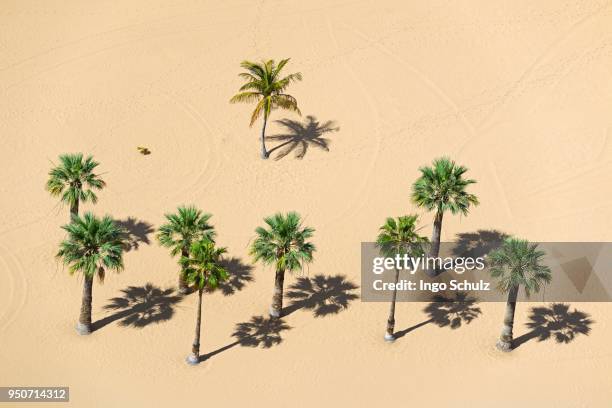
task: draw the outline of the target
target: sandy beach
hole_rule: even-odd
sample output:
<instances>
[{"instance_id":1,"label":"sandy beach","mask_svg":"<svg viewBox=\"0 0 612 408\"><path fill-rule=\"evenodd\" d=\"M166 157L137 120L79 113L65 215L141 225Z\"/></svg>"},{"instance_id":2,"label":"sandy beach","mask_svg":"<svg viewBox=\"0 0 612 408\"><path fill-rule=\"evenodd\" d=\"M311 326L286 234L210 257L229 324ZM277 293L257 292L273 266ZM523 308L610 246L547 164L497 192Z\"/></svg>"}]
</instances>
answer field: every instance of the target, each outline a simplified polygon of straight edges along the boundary
<instances>
[{"instance_id":1,"label":"sandy beach","mask_svg":"<svg viewBox=\"0 0 612 408\"><path fill-rule=\"evenodd\" d=\"M397 303L396 328L405 334L391 345L383 341L388 303L366 303L352 296L338 313L320 313L319 306L297 307L281 320L286 324L252 347L236 344L236 325L267 315L274 282L274 269L253 263L248 251L256 228L268 214L296 210L315 230L316 258L303 273L286 276L287 289L304 278L343 286L337 296L360 295L360 242L373 241L385 217L419 213L425 235L431 234L433 215L410 202L410 189L420 167L445 154L467 167L480 203L467 217L447 215L441 239L452 242L458 234L492 229L535 241L611 241L612 174L612 4L608 1L471 2L337 1L143 1L111 2L4 0L0 6L0 192L0 386L70 386L70 403L49 406L100 407L154 407L206 405L216 407L411 406L454 407L609 407L612 402L612 306L608 303L570 304L593 320L590 332L565 343L531 339L509 354L496 350L505 304L481 303L477 319L453 329L429 322L422 303ZM91 336L78 336L74 329L81 301L82 278L71 275L55 258L69 214L45 189L47 174L61 153L93 154L108 186L98 193L99 203L81 206L99 215L110 214L134 233L122 273L110 273L93 287L93 317L99 328ZM208 212L238 276L224 290L203 296L202 353L212 355L195 368L184 363L192 342L197 297L176 295L177 263L154 237L166 214L182 204L193 204ZM268 125L270 160L259 159L259 124L248 128L252 106L228 104L240 86L240 61L291 58L288 72L300 71L305 79L290 86L303 114L274 110ZM518 304L514 335L525 335L531 308L547 304ZM146 146L152 154L140 155L136 146Z\"/></svg>"}]
</instances>

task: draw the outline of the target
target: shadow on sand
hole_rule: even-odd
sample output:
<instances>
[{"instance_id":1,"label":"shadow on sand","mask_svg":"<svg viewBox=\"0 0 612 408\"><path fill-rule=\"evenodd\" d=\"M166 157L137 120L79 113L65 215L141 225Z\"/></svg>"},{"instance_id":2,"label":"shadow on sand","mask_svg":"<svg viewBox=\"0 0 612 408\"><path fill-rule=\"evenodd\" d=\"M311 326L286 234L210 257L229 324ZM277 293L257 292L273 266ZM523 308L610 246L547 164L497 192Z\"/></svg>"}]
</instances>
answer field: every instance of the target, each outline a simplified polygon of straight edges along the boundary
<instances>
[{"instance_id":1,"label":"shadow on sand","mask_svg":"<svg viewBox=\"0 0 612 408\"><path fill-rule=\"evenodd\" d=\"M457 234L456 244L453 249L453 255L456 256L476 258L485 256L494 250L498 248L509 235L497 230L478 230L475 232Z\"/></svg>"},{"instance_id":2,"label":"shadow on sand","mask_svg":"<svg viewBox=\"0 0 612 408\"><path fill-rule=\"evenodd\" d=\"M269 154L278 151L274 160L279 160L294 151L296 159L302 159L306 154L310 147L314 147L322 150L329 151L330 139L323 137L326 133L339 131L339 127L337 127L333 121L327 121L321 124L313 115L308 115L305 122L301 122L293 120L285 119L274 121L286 129L284 133L269 136L265 139L281 143L270 149Z\"/></svg>"},{"instance_id":3,"label":"shadow on sand","mask_svg":"<svg viewBox=\"0 0 612 408\"><path fill-rule=\"evenodd\" d=\"M284 309L282 315L284 317L300 309L311 310L316 318L338 313L348 308L350 302L358 298L359 296L350 292L357 289L356 285L346 280L345 276L340 275L332 276L317 275L312 278L301 277L289 289L287 297L293 301L290 306ZM282 342L281 332L291 329L282 318L269 318L261 316L253 316L250 321L237 324L232 335L237 340L200 357L201 362L236 346L269 348Z\"/></svg>"},{"instance_id":4,"label":"shadow on sand","mask_svg":"<svg viewBox=\"0 0 612 408\"><path fill-rule=\"evenodd\" d=\"M322 317L332 314L336 314L343 310L347 309L351 301L358 299L358 294L350 293L359 287L348 280L342 275L329 276L321 275L317 275L312 278L300 277L289 289L285 297L291 300L291 304L287 307L283 309L282 316L287 316L300 309L310 310L315 317Z\"/></svg>"},{"instance_id":5,"label":"shadow on sand","mask_svg":"<svg viewBox=\"0 0 612 408\"><path fill-rule=\"evenodd\" d=\"M126 242L125 249L126 251L137 250L141 244L149 245L150 243L149 234L153 233L154 229L153 225L145 221L139 220L133 217L129 217L122 220L115 220L116 225L125 230L124 238Z\"/></svg>"},{"instance_id":6,"label":"shadow on sand","mask_svg":"<svg viewBox=\"0 0 612 408\"><path fill-rule=\"evenodd\" d=\"M261 316L253 316L250 321L237 324L232 335L237 340L229 344L211 352L200 356L200 361L204 361L220 353L239 345L245 347L254 347L269 348L273 346L278 345L282 342L281 332L292 329L283 319L275 318L268 318Z\"/></svg>"},{"instance_id":7,"label":"shadow on sand","mask_svg":"<svg viewBox=\"0 0 612 408\"><path fill-rule=\"evenodd\" d=\"M228 280L221 282L216 289L207 290L208 293L213 293L219 291L225 296L230 296L243 289L247 283L253 282L254 278L252 272L253 267L251 265L245 264L238 258L233 257L228 259L222 260L221 265L228 271L229 275Z\"/></svg>"},{"instance_id":8,"label":"shadow on sand","mask_svg":"<svg viewBox=\"0 0 612 408\"><path fill-rule=\"evenodd\" d=\"M547 307L532 307L527 326L531 331L514 339L512 348L516 348L533 339L537 339L538 342L554 339L557 344L566 344L572 342L579 334L589 335L593 322L588 314L576 309L570 312L570 305L561 303L554 303Z\"/></svg>"},{"instance_id":9,"label":"shadow on sand","mask_svg":"<svg viewBox=\"0 0 612 408\"><path fill-rule=\"evenodd\" d=\"M122 290L123 296L110 299L110 303L104 306L104 310L112 310L116 312L93 323L93 330L97 330L111 323L120 320L119 325L129 327L142 328L152 323L159 323L173 318L175 305L182 300L182 296L175 294L175 288L170 288L163 290L148 283L142 287L131 286Z\"/></svg>"},{"instance_id":10,"label":"shadow on sand","mask_svg":"<svg viewBox=\"0 0 612 408\"><path fill-rule=\"evenodd\" d=\"M431 323L441 327L448 327L452 329L457 329L461 327L463 323L469 324L481 314L481 309L476 305L477 300L464 292L459 292L452 298L436 296L432 302L428 304L424 310L429 317L429 319L410 327L395 333L395 338L398 339L415 330L421 327Z\"/></svg>"}]
</instances>

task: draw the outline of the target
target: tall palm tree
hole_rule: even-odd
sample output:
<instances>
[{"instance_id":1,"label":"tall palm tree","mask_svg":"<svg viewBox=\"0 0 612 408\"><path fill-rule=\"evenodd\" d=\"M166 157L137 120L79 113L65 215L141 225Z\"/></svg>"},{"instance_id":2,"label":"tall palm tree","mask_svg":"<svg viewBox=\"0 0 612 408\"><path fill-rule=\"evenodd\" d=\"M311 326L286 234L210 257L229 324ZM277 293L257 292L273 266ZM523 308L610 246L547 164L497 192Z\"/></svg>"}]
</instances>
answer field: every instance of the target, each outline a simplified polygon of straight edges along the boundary
<instances>
[{"instance_id":1,"label":"tall palm tree","mask_svg":"<svg viewBox=\"0 0 612 408\"><path fill-rule=\"evenodd\" d=\"M238 75L247 81L239 90L239 93L235 95L230 99L230 103L235 103L242 102L246 103L257 102L256 106L252 114L250 122L251 127L259 117L263 115L263 125L261 135L261 155L262 159L267 159L269 155L265 145L265 134L267 122L271 112L273 109L280 108L296 112L301 115L296 99L292 96L285 93L288 86L293 82L302 80L302 74L298 72L290 74L284 77L280 76L281 71L290 59L282 59L277 65L274 60L263 61L259 63L248 61L243 61L240 66L248 72L243 72Z\"/></svg>"},{"instance_id":2,"label":"tall palm tree","mask_svg":"<svg viewBox=\"0 0 612 408\"><path fill-rule=\"evenodd\" d=\"M124 231L116 225L110 216L104 216L101 220L88 211L83 217L74 216L71 223L62 227L68 234L67 238L60 243L60 248L56 256L68 267L71 274L81 272L84 278L84 285L80 315L77 327L78 333L83 335L91 333L92 329L91 315L93 279L96 274L102 283L107 269L118 271L123 270L123 254L125 242L123 241Z\"/></svg>"},{"instance_id":3,"label":"tall palm tree","mask_svg":"<svg viewBox=\"0 0 612 408\"><path fill-rule=\"evenodd\" d=\"M514 317L518 293L520 286L524 288L527 298L532 293L537 293L544 284L550 283L552 277L550 268L542 263L542 259L545 255L544 251L539 250L537 244L532 244L525 240L514 238L507 238L500 248L492 252L489 256L490 271L492 278L499 278L498 289L503 293L507 293L508 297L503 328L497 346L501 351L508 351L512 350Z\"/></svg>"},{"instance_id":4,"label":"tall palm tree","mask_svg":"<svg viewBox=\"0 0 612 408\"><path fill-rule=\"evenodd\" d=\"M264 219L268 228L260 227L256 228L256 237L251 246L250 253L256 262L261 260L265 264L274 264L276 269L275 278L275 286L272 303L270 310L270 316L276 318L280 317L282 309L284 279L285 271L294 271L302 268L304 263L312 262L315 246L307 240L313 236L314 229L302 226L300 215L294 212L290 212L285 215L278 213Z\"/></svg>"},{"instance_id":5,"label":"tall palm tree","mask_svg":"<svg viewBox=\"0 0 612 408\"><path fill-rule=\"evenodd\" d=\"M412 189L412 200L417 206L425 208L429 211L436 210L431 243L430 257L437 257L439 253L442 222L444 212L449 211L453 214L467 215L471 205L478 205L479 201L475 195L466 192L466 186L477 182L463 177L468 169L445 157L434 159L432 167L424 166L420 168L421 175L414 183ZM428 271L434 274L435 271Z\"/></svg>"},{"instance_id":6,"label":"tall palm tree","mask_svg":"<svg viewBox=\"0 0 612 408\"><path fill-rule=\"evenodd\" d=\"M192 348L192 352L187 358L188 364L198 364L200 359L200 344L201 318L202 298L204 289L215 289L220 283L228 278L228 271L221 266L221 257L226 252L226 248L221 247L217 248L214 242L206 238L191 244L188 256L181 258L181 262L185 269L186 280L197 288L199 297L198 302L195 336Z\"/></svg>"},{"instance_id":7,"label":"tall palm tree","mask_svg":"<svg viewBox=\"0 0 612 408\"><path fill-rule=\"evenodd\" d=\"M416 257L423 254L423 244L427 242L427 238L421 236L417 233L416 226L418 218L417 214L416 215L401 216L396 219L389 217L379 230L380 231L376 241L377 246L385 257L394 257L397 255L403 256L405 254ZM395 318L394 319L397 291L394 287L390 308L389 317L387 323L387 328L385 336L385 340L390 342L395 340L394 334ZM399 269L395 268L395 285L396 287L399 279Z\"/></svg>"},{"instance_id":8,"label":"tall palm tree","mask_svg":"<svg viewBox=\"0 0 612 408\"><path fill-rule=\"evenodd\" d=\"M189 253L189 249L192 243L204 239L214 240L215 234L214 228L208 222L211 217L210 214L205 213L193 206L181 206L177 208L177 213L165 214L167 222L161 226L158 231L157 238L160 244L171 249L171 256L175 256L179 254L183 257L188 257ZM185 275L185 268L182 266L179 276L179 293L186 294L189 290Z\"/></svg>"},{"instance_id":9,"label":"tall palm tree","mask_svg":"<svg viewBox=\"0 0 612 408\"><path fill-rule=\"evenodd\" d=\"M61 201L70 206L70 217L77 216L79 211L79 205L80 201L85 202L90 201L95 204L97 201L97 197L93 190L100 190L105 186L105 182L97 175L93 171L99 164L90 156L84 159L82 153L66 154L59 156L60 164L56 166L49 171L49 178L46 184L46 189L55 197L59 196Z\"/></svg>"}]
</instances>

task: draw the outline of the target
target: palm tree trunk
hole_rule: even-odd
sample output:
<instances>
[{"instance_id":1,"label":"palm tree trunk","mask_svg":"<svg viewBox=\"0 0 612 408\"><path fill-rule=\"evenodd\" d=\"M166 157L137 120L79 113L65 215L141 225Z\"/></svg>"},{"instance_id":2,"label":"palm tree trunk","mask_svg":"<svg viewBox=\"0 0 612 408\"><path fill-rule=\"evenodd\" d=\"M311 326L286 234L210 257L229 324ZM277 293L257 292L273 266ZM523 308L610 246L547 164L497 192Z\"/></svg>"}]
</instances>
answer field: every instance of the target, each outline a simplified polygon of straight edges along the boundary
<instances>
[{"instance_id":1,"label":"palm tree trunk","mask_svg":"<svg viewBox=\"0 0 612 408\"><path fill-rule=\"evenodd\" d=\"M497 348L503 351L507 352L512 350L513 336L513 330L514 318L516 306L518 291L518 285L509 290L505 314L504 319L504 324L499 341L497 343Z\"/></svg>"},{"instance_id":2,"label":"palm tree trunk","mask_svg":"<svg viewBox=\"0 0 612 408\"><path fill-rule=\"evenodd\" d=\"M72 222L72 219L77 216L78 216L79 208L79 202L78 197L75 202L71 205L70 210L70 222Z\"/></svg>"},{"instance_id":3,"label":"palm tree trunk","mask_svg":"<svg viewBox=\"0 0 612 408\"><path fill-rule=\"evenodd\" d=\"M267 122L267 117L264 112L263 123L263 125L261 135L261 158L266 160L269 156L265 144L265 134Z\"/></svg>"},{"instance_id":4,"label":"palm tree trunk","mask_svg":"<svg viewBox=\"0 0 612 408\"><path fill-rule=\"evenodd\" d=\"M276 318L281 316L283 297L284 275L285 272L284 269L277 269L275 276L275 285L272 303L270 310L270 316Z\"/></svg>"},{"instance_id":5,"label":"palm tree trunk","mask_svg":"<svg viewBox=\"0 0 612 408\"><path fill-rule=\"evenodd\" d=\"M181 269L179 276L178 284L179 288L179 293L184 295L185 294L189 293L189 286L186 280L185 268L184 265ZM182 257L188 257L189 255L189 251L187 248L183 248L181 253Z\"/></svg>"},{"instance_id":6,"label":"palm tree trunk","mask_svg":"<svg viewBox=\"0 0 612 408\"><path fill-rule=\"evenodd\" d=\"M387 328L385 336L385 341L395 341L394 332L395 320L394 318L397 293L397 289L396 289L399 278L399 269L395 268L395 282L390 308L389 316L387 324Z\"/></svg>"},{"instance_id":7,"label":"palm tree trunk","mask_svg":"<svg viewBox=\"0 0 612 408\"><path fill-rule=\"evenodd\" d=\"M443 211L437 211L434 221L433 228L431 243L431 247L429 257L432 258L438 258L440 248L441 232L443 215ZM434 268L429 268L425 271L431 276L435 276L438 272L438 268L434 266Z\"/></svg>"},{"instance_id":8,"label":"palm tree trunk","mask_svg":"<svg viewBox=\"0 0 612 408\"><path fill-rule=\"evenodd\" d=\"M91 333L92 329L91 317L92 307L92 296L93 280L93 276L84 275L84 282L81 309L79 319L77 326L77 332L82 335L87 335Z\"/></svg>"},{"instance_id":9,"label":"palm tree trunk","mask_svg":"<svg viewBox=\"0 0 612 408\"><path fill-rule=\"evenodd\" d=\"M201 312L202 306L203 288L198 289L198 302L197 315L196 322L195 335L194 341L192 347L192 352L187 359L188 363L195 364L199 363L200 338L201 326Z\"/></svg>"}]
</instances>

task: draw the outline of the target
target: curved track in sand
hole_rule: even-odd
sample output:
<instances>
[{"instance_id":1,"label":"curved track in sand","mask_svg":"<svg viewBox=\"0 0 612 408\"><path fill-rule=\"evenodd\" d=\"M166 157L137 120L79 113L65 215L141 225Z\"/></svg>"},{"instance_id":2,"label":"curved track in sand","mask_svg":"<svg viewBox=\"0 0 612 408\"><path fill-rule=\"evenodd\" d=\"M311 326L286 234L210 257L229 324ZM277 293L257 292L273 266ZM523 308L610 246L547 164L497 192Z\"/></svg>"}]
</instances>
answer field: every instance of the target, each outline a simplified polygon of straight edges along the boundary
<instances>
[{"instance_id":1,"label":"curved track in sand","mask_svg":"<svg viewBox=\"0 0 612 408\"><path fill-rule=\"evenodd\" d=\"M2 300L0 304L0 331L4 330L16 319L20 312L23 312L24 306L26 302L28 290L28 284L25 275L26 272L17 257L13 255L10 249L4 245L0 243L0 267L3 283L0 297Z\"/></svg>"}]
</instances>

